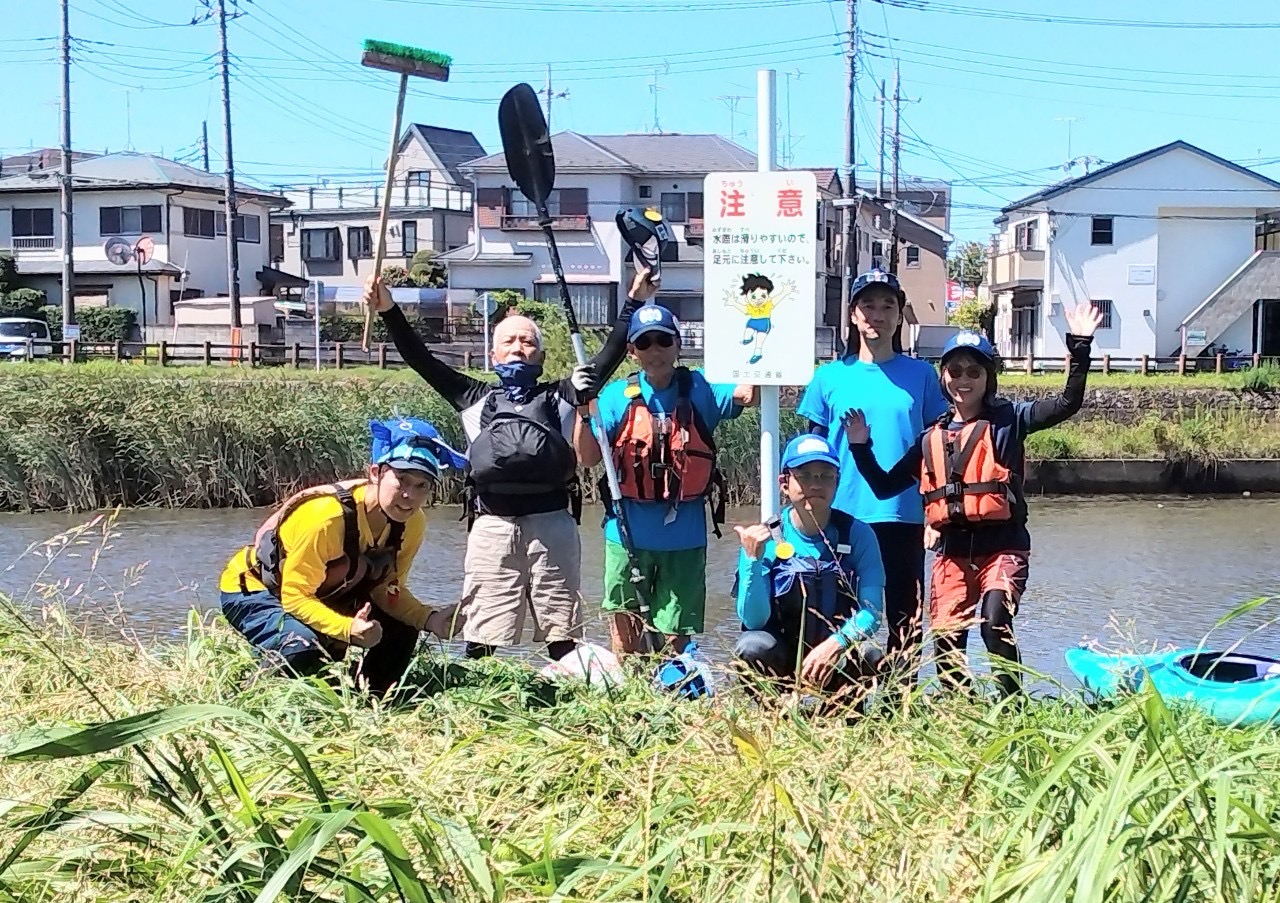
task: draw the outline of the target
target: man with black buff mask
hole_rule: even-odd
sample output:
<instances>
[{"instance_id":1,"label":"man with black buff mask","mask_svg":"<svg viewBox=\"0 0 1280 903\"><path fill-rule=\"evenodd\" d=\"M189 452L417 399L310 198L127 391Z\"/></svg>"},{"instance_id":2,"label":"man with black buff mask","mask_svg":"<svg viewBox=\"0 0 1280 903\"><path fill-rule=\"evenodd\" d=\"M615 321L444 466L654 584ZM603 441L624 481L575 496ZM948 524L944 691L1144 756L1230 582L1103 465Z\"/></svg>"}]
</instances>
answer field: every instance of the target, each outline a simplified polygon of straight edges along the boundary
<instances>
[{"instance_id":1,"label":"man with black buff mask","mask_svg":"<svg viewBox=\"0 0 1280 903\"><path fill-rule=\"evenodd\" d=\"M508 316L495 327L491 359L500 381L497 386L453 369L431 354L377 276L367 279L364 301L382 316L392 340L407 364L459 412L468 442L467 510L469 523L462 601L468 657L479 658L520 642L526 613L532 614L534 643L546 643L550 657L557 660L573 652L584 631L580 612L581 548L578 530L581 502L574 434L591 429L575 411L595 398L625 357L628 325L634 309L657 292L646 269L636 274L629 296L600 352L565 379L544 382L542 335L536 323L523 316Z\"/></svg>"}]
</instances>

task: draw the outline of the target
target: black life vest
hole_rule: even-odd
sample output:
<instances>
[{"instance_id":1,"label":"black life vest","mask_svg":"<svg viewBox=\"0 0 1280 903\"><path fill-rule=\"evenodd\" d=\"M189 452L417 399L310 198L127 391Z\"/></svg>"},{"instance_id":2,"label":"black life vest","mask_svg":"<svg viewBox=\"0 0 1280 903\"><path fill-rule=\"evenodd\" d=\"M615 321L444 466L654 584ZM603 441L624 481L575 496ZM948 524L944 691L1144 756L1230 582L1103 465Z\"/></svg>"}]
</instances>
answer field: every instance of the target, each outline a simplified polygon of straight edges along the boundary
<instances>
[{"instance_id":1,"label":"black life vest","mask_svg":"<svg viewBox=\"0 0 1280 903\"><path fill-rule=\"evenodd\" d=\"M540 505L535 497L565 493L573 520L580 523L582 503L580 482L577 473L577 455L562 431L561 398L556 384L543 384L536 388L527 402L516 404L501 387L490 393L481 409L478 433L469 446L463 515L469 531L479 509L496 496L507 497L502 509L520 511L528 501ZM529 513L547 509L535 506Z\"/></svg>"},{"instance_id":2,"label":"black life vest","mask_svg":"<svg viewBox=\"0 0 1280 903\"><path fill-rule=\"evenodd\" d=\"M813 647L827 639L858 612L857 576L853 560L851 538L854 519L846 513L833 509L830 518L837 531L833 560L798 555L785 559L766 557L763 562L769 576L771 595L771 612L764 630L778 637L799 637L802 623L805 647ZM767 524L774 540L774 552L783 541L780 518L775 517ZM736 598L737 582L735 578L733 593Z\"/></svg>"},{"instance_id":3,"label":"black life vest","mask_svg":"<svg viewBox=\"0 0 1280 903\"><path fill-rule=\"evenodd\" d=\"M286 554L280 540L280 530L287 518L302 504L323 494L332 494L342 506L344 529L342 558L326 563L337 580L335 586L317 588L317 598L339 610L352 609L365 600L371 591L393 573L402 543L405 525L401 522L391 521L386 543L363 551L360 547L358 508L351 489L346 486L335 484L295 493L268 521L269 529L260 530L248 554L248 573L258 579L268 591L279 598L282 584L282 570Z\"/></svg>"},{"instance_id":4,"label":"black life vest","mask_svg":"<svg viewBox=\"0 0 1280 903\"><path fill-rule=\"evenodd\" d=\"M502 388L491 392L481 410L478 434L469 447L469 479L478 491L514 495L531 495L566 489L576 477L577 458L572 446L563 436L559 394L554 387L540 388L523 404L514 403Z\"/></svg>"}]
</instances>

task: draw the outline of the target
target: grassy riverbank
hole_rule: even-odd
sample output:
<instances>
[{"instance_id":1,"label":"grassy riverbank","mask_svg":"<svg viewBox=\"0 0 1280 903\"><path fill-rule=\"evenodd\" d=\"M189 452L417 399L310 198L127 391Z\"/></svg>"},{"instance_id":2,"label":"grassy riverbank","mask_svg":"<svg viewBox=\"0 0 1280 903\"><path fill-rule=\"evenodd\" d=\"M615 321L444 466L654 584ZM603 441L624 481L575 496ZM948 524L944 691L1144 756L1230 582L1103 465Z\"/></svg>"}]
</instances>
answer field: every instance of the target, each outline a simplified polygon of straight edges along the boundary
<instances>
[{"instance_id":1,"label":"grassy riverbank","mask_svg":"<svg viewBox=\"0 0 1280 903\"><path fill-rule=\"evenodd\" d=\"M1273 732L1222 729L1149 696L1095 710L1076 700L1034 703L1020 716L979 705L912 700L903 718L813 722L773 706L757 710L734 689L709 704L660 699L639 683L607 694L545 684L518 663L463 664L425 655L411 673L419 692L402 706L373 708L317 684L258 678L245 648L222 627L193 621L186 643L154 650L87 640L47 619L39 644L8 615L0 615L0 781L0 901L184 901L272 899L426 901L641 900L654 901L1000 901L1280 900L1280 741ZM74 668L117 720L112 727L75 730L110 720L63 667Z\"/></svg>"},{"instance_id":2,"label":"grassy riverbank","mask_svg":"<svg viewBox=\"0 0 1280 903\"><path fill-rule=\"evenodd\" d=\"M225 507L267 505L297 487L350 475L362 466L367 451L367 419L405 413L435 421L454 441L461 441L458 417L420 380L410 375L307 374L290 371L165 370L103 363L66 367L56 365L13 367L0 375L0 510L74 509L91 510L115 506ZM1033 457L1217 458L1280 457L1280 425L1263 412L1215 408L1187 410L1172 419L1151 417L1129 426L1080 419L1034 438L1029 450ZM758 489L758 417L754 409L717 432L733 503L754 503ZM793 412L783 411L783 432L789 436L802 427ZM455 480L445 490L452 497L459 487Z\"/></svg>"}]
</instances>

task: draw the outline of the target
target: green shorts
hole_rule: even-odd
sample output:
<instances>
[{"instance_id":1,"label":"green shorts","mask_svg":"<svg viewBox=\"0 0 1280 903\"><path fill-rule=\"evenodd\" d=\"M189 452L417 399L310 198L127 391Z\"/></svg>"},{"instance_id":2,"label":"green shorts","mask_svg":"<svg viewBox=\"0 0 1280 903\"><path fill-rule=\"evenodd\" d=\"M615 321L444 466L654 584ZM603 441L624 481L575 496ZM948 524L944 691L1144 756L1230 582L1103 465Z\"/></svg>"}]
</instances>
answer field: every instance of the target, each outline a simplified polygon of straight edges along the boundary
<instances>
[{"instance_id":1,"label":"green shorts","mask_svg":"<svg viewBox=\"0 0 1280 903\"><path fill-rule=\"evenodd\" d=\"M672 551L653 551L637 550L636 555L651 609L651 621L655 629L664 635L675 636L703 633L706 601L706 546L700 548ZM622 545L606 540L604 563L604 597L601 608L606 612L638 611L639 605L630 577L630 567L625 549Z\"/></svg>"}]
</instances>

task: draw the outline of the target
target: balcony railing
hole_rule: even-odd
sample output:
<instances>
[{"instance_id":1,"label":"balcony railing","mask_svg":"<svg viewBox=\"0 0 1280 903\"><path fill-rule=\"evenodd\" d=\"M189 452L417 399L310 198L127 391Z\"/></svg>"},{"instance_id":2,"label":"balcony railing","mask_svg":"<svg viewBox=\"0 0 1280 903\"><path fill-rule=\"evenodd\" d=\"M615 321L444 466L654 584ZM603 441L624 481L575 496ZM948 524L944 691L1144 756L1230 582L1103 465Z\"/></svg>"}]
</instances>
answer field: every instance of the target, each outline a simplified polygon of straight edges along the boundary
<instances>
[{"instance_id":1,"label":"balcony railing","mask_svg":"<svg viewBox=\"0 0 1280 903\"><path fill-rule=\"evenodd\" d=\"M55 238L52 236L34 236L30 237L14 237L12 240L12 246L14 251L33 250L53 250L55 247Z\"/></svg>"},{"instance_id":2,"label":"balcony railing","mask_svg":"<svg viewBox=\"0 0 1280 903\"><path fill-rule=\"evenodd\" d=\"M558 231L589 231L591 227L591 219L589 215L552 215L551 220L551 229ZM518 215L506 214L501 217L501 228L505 231L537 231L541 229L537 215Z\"/></svg>"},{"instance_id":3,"label":"balcony railing","mask_svg":"<svg viewBox=\"0 0 1280 903\"><path fill-rule=\"evenodd\" d=\"M1019 249L999 253L991 258L990 282L993 287L997 286L1031 282L1043 282L1045 275L1045 250L1029 250Z\"/></svg>"}]
</instances>

